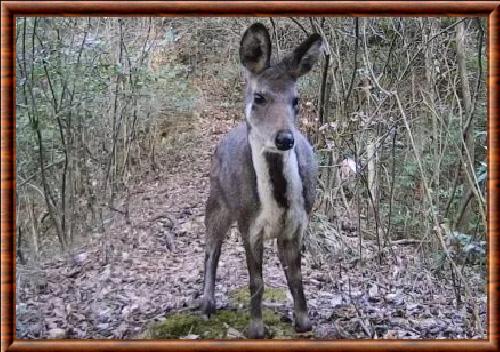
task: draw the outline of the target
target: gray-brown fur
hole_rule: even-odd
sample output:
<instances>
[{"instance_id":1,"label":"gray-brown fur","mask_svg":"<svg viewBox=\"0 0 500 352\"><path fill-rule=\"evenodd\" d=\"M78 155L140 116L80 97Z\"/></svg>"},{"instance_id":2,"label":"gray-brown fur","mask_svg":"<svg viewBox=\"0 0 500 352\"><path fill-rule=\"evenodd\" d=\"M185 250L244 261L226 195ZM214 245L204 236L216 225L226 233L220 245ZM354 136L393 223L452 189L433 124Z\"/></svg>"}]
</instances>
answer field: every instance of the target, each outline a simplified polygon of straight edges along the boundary
<instances>
[{"instance_id":1,"label":"gray-brown fur","mask_svg":"<svg viewBox=\"0 0 500 352\"><path fill-rule=\"evenodd\" d=\"M308 72L319 56L321 41L317 35L311 36L296 49L292 54L276 65L270 65L271 44L267 30L262 24L253 24L245 33L240 44L240 58L246 74L245 107L245 121L230 131L217 147L212 160L210 197L207 202L205 223L207 232L205 263L204 294L202 308L208 316L215 311L214 293L215 275L223 239L232 223L236 222L243 239L250 278L251 304L251 322L247 332L248 337L261 338L264 334L261 307L263 289L262 268L263 240L277 238L279 256L294 300L295 327L298 332L312 329L307 313L307 306L303 291L300 263L300 252L301 242L315 198L316 178L317 170L312 148L305 138L296 127L298 106L294 105L297 100L296 79Z\"/></svg>"}]
</instances>

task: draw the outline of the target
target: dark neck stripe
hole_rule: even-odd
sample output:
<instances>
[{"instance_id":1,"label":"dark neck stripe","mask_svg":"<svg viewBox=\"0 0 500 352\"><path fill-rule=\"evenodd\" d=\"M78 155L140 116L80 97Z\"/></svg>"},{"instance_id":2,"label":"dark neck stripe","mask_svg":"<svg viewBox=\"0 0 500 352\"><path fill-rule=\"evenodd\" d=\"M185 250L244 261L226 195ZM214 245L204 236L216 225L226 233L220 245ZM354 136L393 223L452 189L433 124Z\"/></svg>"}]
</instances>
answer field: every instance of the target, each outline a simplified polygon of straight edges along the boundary
<instances>
[{"instance_id":1,"label":"dark neck stripe","mask_svg":"<svg viewBox=\"0 0 500 352\"><path fill-rule=\"evenodd\" d=\"M287 198L287 182L285 177L283 173L283 158L281 154L275 153L265 153L265 160L266 158L271 183L273 188L273 194L275 199L280 207L285 208L289 208L289 202Z\"/></svg>"}]
</instances>

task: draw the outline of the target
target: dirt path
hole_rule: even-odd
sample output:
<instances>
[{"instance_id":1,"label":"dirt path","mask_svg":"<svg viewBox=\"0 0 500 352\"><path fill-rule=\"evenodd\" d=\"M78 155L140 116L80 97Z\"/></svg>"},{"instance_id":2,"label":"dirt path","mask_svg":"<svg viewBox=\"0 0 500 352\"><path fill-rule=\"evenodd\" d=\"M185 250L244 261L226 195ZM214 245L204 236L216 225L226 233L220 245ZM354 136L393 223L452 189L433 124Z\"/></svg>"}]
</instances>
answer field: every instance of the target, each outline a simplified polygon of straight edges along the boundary
<instances>
[{"instance_id":1,"label":"dirt path","mask_svg":"<svg viewBox=\"0 0 500 352\"><path fill-rule=\"evenodd\" d=\"M118 212L106 232L89 234L85 245L77 248L69 255L44 263L38 269L18 266L17 309L17 337L22 338L135 338L152 322L161 319L169 312L195 309L201 292L204 249L204 204L209 189L208 174L211 153L215 145L232 123L224 120L200 119L178 153L172 156L170 167L161 178L135 187L130 202L131 221L129 225ZM458 310L453 301L453 287L429 273L415 271L417 258L412 258L410 248L394 248L393 258L378 267L374 262L360 267L356 260L347 260L353 256L344 255L349 248L343 248L320 268L307 252L303 260L304 285L316 338L366 338L375 335L387 338L463 338L467 332L466 305ZM243 250L237 230L233 228L223 246L216 284L216 300L218 309L230 304L229 293L240 287L246 287L248 280ZM274 248L274 243L268 242L265 249L264 278L266 287L286 288L285 278ZM273 307L290 320L292 316L292 299L288 294L286 301ZM477 315L484 325L486 308L484 300Z\"/></svg>"}]
</instances>

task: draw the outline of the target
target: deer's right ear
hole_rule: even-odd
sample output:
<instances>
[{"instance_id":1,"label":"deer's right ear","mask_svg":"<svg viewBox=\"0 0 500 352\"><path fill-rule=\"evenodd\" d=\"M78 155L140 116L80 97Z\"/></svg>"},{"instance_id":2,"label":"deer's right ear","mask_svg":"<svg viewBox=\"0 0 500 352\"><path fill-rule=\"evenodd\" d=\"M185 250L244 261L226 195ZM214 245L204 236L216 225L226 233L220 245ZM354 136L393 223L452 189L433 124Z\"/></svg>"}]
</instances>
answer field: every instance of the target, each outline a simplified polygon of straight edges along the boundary
<instances>
[{"instance_id":1,"label":"deer's right ear","mask_svg":"<svg viewBox=\"0 0 500 352\"><path fill-rule=\"evenodd\" d=\"M271 46L271 42L269 33L264 25L260 23L253 23L245 32L240 43L239 54L242 65L249 71L257 75L270 66Z\"/></svg>"}]
</instances>

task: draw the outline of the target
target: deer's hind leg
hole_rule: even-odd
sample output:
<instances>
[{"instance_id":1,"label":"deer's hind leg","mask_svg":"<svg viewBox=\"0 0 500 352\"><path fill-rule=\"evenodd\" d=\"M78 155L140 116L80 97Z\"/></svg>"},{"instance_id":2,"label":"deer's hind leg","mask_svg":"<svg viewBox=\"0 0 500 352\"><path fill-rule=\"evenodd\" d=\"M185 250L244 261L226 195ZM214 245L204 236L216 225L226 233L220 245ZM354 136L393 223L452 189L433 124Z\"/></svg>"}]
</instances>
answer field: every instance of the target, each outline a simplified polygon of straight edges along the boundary
<instances>
[{"instance_id":1,"label":"deer's hind leg","mask_svg":"<svg viewBox=\"0 0 500 352\"><path fill-rule=\"evenodd\" d=\"M231 224L231 220L230 211L224 202L211 194L207 202L205 218L206 234L204 273L204 291L201 309L208 317L215 312L215 304L214 293L216 272L219 260L223 240Z\"/></svg>"}]
</instances>

